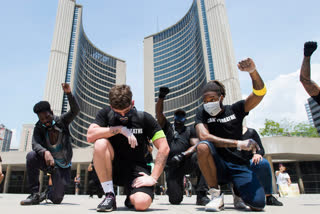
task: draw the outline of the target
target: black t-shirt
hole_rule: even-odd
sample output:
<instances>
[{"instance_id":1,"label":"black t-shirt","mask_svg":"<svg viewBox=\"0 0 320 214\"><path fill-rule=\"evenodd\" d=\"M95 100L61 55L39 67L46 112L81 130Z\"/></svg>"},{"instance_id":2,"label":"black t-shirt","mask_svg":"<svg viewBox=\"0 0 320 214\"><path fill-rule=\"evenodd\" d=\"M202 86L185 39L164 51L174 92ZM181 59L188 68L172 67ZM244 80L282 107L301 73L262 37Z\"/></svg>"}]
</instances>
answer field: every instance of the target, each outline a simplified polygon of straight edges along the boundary
<instances>
[{"instance_id":1,"label":"black t-shirt","mask_svg":"<svg viewBox=\"0 0 320 214\"><path fill-rule=\"evenodd\" d=\"M203 123L207 125L209 130L210 134L223 138L227 139L242 140L242 125L244 117L249 114L244 111L244 105L245 101L241 100L231 105L224 106L224 111L216 116L211 116L204 110L203 105L197 109L196 120L195 124ZM238 148L220 148L216 147L216 150L223 160L237 164L244 165L248 165L249 164L248 160L244 159L241 154L242 153L236 149Z\"/></svg>"},{"instance_id":2,"label":"black t-shirt","mask_svg":"<svg viewBox=\"0 0 320 214\"><path fill-rule=\"evenodd\" d=\"M260 156L264 156L265 153L264 150L261 140L258 133L257 133L255 129L249 128L248 128L246 132L243 134L242 139L243 140L252 139L257 142L260 148L260 150L257 150L256 153L262 155ZM252 151L241 151L242 157L250 161L252 159L253 155Z\"/></svg>"},{"instance_id":3,"label":"black t-shirt","mask_svg":"<svg viewBox=\"0 0 320 214\"><path fill-rule=\"evenodd\" d=\"M115 160L124 161L137 165L145 166L147 163L145 157L147 150L147 145L149 144L149 140L155 135L155 133L161 130L161 128L155 119L151 115L146 112L138 112L137 110L133 109L132 117L129 119L128 124L125 125L134 135L136 137L138 144L134 149L130 147L127 137L121 134L114 135L108 139L111 143L113 147L115 155ZM115 118L115 114L109 106L100 110L97 115L95 121L93 122L101 127L105 127L122 125L119 119Z\"/></svg>"},{"instance_id":4,"label":"black t-shirt","mask_svg":"<svg viewBox=\"0 0 320 214\"><path fill-rule=\"evenodd\" d=\"M183 131L179 133L178 131L175 131L173 126L167 119L166 121L163 129L167 139L170 148L170 152L168 158L168 160L175 155L185 151L192 146L190 143L190 138L197 138L196 133L194 127L185 127Z\"/></svg>"},{"instance_id":5,"label":"black t-shirt","mask_svg":"<svg viewBox=\"0 0 320 214\"><path fill-rule=\"evenodd\" d=\"M312 96L312 97L320 106L320 93L316 96Z\"/></svg>"}]
</instances>

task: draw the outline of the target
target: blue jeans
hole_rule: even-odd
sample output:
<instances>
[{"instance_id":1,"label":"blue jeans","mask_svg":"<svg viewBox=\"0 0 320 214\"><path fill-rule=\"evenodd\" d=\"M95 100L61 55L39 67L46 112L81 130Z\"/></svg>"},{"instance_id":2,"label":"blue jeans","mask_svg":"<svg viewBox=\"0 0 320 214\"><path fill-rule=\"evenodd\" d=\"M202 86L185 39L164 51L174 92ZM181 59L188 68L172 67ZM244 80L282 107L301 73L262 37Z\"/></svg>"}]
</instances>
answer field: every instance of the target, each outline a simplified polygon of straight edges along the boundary
<instances>
[{"instance_id":1,"label":"blue jeans","mask_svg":"<svg viewBox=\"0 0 320 214\"><path fill-rule=\"evenodd\" d=\"M264 208L265 204L265 194L264 190L259 181L255 173L251 170L250 170L248 166L244 165L240 165L229 162L223 160L216 151L215 147L214 147L213 143L206 141L202 141L199 143L208 145L216 165L217 170L218 184L227 184L232 182L235 190L236 194L241 197L244 202L251 207L255 208L260 209Z\"/></svg>"},{"instance_id":2,"label":"blue jeans","mask_svg":"<svg viewBox=\"0 0 320 214\"><path fill-rule=\"evenodd\" d=\"M269 162L265 159L263 157L262 161L258 162L260 163L256 165L250 160L250 170L251 170L257 175L258 179L263 187L264 188L265 194L271 194L273 193L272 188L272 175L271 168Z\"/></svg>"}]
</instances>

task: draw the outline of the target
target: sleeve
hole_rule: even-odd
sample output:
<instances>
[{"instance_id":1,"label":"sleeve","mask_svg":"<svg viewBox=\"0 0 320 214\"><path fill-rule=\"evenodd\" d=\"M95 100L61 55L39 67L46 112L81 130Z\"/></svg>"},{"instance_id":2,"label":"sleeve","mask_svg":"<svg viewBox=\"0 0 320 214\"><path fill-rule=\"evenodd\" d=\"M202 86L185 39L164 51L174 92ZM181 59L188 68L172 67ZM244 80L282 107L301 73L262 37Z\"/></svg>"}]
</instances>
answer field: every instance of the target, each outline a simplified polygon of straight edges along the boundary
<instances>
[{"instance_id":1,"label":"sleeve","mask_svg":"<svg viewBox=\"0 0 320 214\"><path fill-rule=\"evenodd\" d=\"M245 100L241 100L233 104L232 105L231 107L233 111L234 111L236 115L241 117L242 118L243 118L249 114L249 112L245 112Z\"/></svg>"},{"instance_id":2,"label":"sleeve","mask_svg":"<svg viewBox=\"0 0 320 214\"><path fill-rule=\"evenodd\" d=\"M265 152L262 144L261 139L259 135L256 131L255 129L248 128L248 131L250 131L250 134L251 138L257 142L260 148L261 149L257 151L257 154L261 154L259 155L264 156Z\"/></svg>"},{"instance_id":3,"label":"sleeve","mask_svg":"<svg viewBox=\"0 0 320 214\"><path fill-rule=\"evenodd\" d=\"M201 106L197 109L196 114L195 123L195 127L197 124L203 123L206 124L205 118L204 117L203 106Z\"/></svg>"},{"instance_id":4,"label":"sleeve","mask_svg":"<svg viewBox=\"0 0 320 214\"><path fill-rule=\"evenodd\" d=\"M288 173L285 173L284 178L286 179L290 179L290 177Z\"/></svg>"},{"instance_id":5,"label":"sleeve","mask_svg":"<svg viewBox=\"0 0 320 214\"><path fill-rule=\"evenodd\" d=\"M2 159L0 155L0 162L2 162Z\"/></svg>"},{"instance_id":6,"label":"sleeve","mask_svg":"<svg viewBox=\"0 0 320 214\"><path fill-rule=\"evenodd\" d=\"M40 143L42 140L39 128L35 127L34 130L32 140L32 148L36 153L42 157L44 157L44 152L48 150L47 149L43 147Z\"/></svg>"},{"instance_id":7,"label":"sleeve","mask_svg":"<svg viewBox=\"0 0 320 214\"><path fill-rule=\"evenodd\" d=\"M196 131L194 127L195 126L191 126L189 127L190 129L190 138L197 138Z\"/></svg>"},{"instance_id":8,"label":"sleeve","mask_svg":"<svg viewBox=\"0 0 320 214\"><path fill-rule=\"evenodd\" d=\"M61 120L64 121L65 124L68 125L71 123L78 114L80 112L80 108L78 103L76 99L72 94L73 93L71 93L67 94L67 95L70 107L70 110L67 112L61 115Z\"/></svg>"},{"instance_id":9,"label":"sleeve","mask_svg":"<svg viewBox=\"0 0 320 214\"><path fill-rule=\"evenodd\" d=\"M318 104L319 106L320 104L320 93L316 96L312 96L312 97Z\"/></svg>"},{"instance_id":10,"label":"sleeve","mask_svg":"<svg viewBox=\"0 0 320 214\"><path fill-rule=\"evenodd\" d=\"M153 141L154 141L160 138L165 137L165 135L163 131L158 123L149 113L145 112L144 113L144 130L145 132L147 137Z\"/></svg>"},{"instance_id":11,"label":"sleeve","mask_svg":"<svg viewBox=\"0 0 320 214\"><path fill-rule=\"evenodd\" d=\"M107 127L108 125L108 114L110 110L104 108L102 109L98 112L94 121L92 122L100 126L101 127Z\"/></svg>"}]
</instances>

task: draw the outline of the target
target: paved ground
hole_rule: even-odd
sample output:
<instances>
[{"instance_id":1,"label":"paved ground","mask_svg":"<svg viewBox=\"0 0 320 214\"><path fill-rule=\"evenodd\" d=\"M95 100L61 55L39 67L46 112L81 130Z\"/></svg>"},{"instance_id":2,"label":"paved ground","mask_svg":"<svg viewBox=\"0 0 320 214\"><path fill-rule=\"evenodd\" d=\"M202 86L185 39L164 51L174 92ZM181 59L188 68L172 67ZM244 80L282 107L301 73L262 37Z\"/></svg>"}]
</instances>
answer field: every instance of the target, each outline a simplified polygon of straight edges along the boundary
<instances>
[{"instance_id":1,"label":"paved ground","mask_svg":"<svg viewBox=\"0 0 320 214\"><path fill-rule=\"evenodd\" d=\"M56 205L43 203L39 205L31 206L20 206L19 202L27 197L27 195L21 194L0 194L0 214L62 214L80 214L97 213L95 209L98 204L100 203L101 199L95 198L91 199L87 196L82 196L66 195L62 204L60 205ZM284 203L284 207L277 207L267 206L262 213L297 214L316 214L320 213L320 194L308 194L293 198L282 198L279 200ZM204 213L204 207L195 205L196 196L194 196L189 198L185 197L181 205L169 205L167 196L156 196L154 201L150 208L147 212L151 212L155 214L171 214ZM242 211L235 210L233 207L232 196L226 194L225 199L225 210L219 213L225 214L232 213L242 213L251 212L250 210ZM125 196L118 196L117 198L118 210L113 213L126 214L134 211L125 208L124 204Z\"/></svg>"}]
</instances>

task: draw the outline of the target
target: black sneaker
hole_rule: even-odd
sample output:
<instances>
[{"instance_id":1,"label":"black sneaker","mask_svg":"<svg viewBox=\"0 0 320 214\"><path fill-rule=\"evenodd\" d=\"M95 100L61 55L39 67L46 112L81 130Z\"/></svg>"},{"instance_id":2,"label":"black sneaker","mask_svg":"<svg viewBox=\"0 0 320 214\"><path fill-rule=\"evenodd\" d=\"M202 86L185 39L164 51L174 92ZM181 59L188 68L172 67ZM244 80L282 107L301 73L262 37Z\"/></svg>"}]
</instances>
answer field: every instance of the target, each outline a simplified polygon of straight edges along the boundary
<instances>
[{"instance_id":1,"label":"black sneaker","mask_svg":"<svg viewBox=\"0 0 320 214\"><path fill-rule=\"evenodd\" d=\"M47 203L48 195L48 194L51 188L49 187L47 188L46 189L44 192L40 193L39 200L40 203L45 200L46 200Z\"/></svg>"},{"instance_id":2,"label":"black sneaker","mask_svg":"<svg viewBox=\"0 0 320 214\"><path fill-rule=\"evenodd\" d=\"M277 200L274 196L270 195L271 196L267 196L266 199L266 203L267 205L278 206L283 206L283 203Z\"/></svg>"},{"instance_id":3,"label":"black sneaker","mask_svg":"<svg viewBox=\"0 0 320 214\"><path fill-rule=\"evenodd\" d=\"M40 198L39 193L33 193L27 197L28 198L20 202L21 205L36 205L40 203L39 196Z\"/></svg>"},{"instance_id":4,"label":"black sneaker","mask_svg":"<svg viewBox=\"0 0 320 214\"><path fill-rule=\"evenodd\" d=\"M131 202L129 196L127 196L125 202L125 206L130 209L133 209L134 207Z\"/></svg>"},{"instance_id":5,"label":"black sneaker","mask_svg":"<svg viewBox=\"0 0 320 214\"><path fill-rule=\"evenodd\" d=\"M117 209L116 204L116 199L114 193L110 192L108 192L103 200L98 206L96 210L99 212L109 212L113 210L116 210Z\"/></svg>"},{"instance_id":6,"label":"black sneaker","mask_svg":"<svg viewBox=\"0 0 320 214\"><path fill-rule=\"evenodd\" d=\"M204 206L210 202L210 199L206 196L208 195L197 195L197 198L196 205L199 205Z\"/></svg>"}]
</instances>

